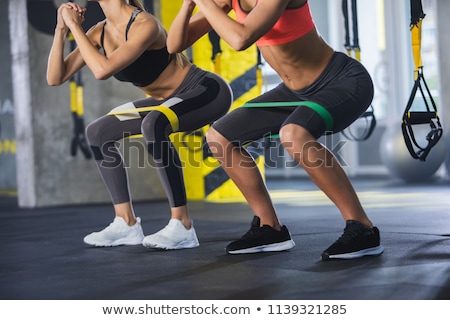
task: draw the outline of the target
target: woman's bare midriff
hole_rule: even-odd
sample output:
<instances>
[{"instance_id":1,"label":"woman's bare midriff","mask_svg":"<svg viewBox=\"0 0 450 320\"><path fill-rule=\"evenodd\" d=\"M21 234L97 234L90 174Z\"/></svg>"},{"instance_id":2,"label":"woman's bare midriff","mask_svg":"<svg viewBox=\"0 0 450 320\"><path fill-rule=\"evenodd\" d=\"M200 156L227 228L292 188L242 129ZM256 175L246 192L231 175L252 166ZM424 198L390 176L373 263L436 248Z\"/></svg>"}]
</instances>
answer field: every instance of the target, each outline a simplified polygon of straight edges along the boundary
<instances>
[{"instance_id":1,"label":"woman's bare midriff","mask_svg":"<svg viewBox=\"0 0 450 320\"><path fill-rule=\"evenodd\" d=\"M334 53L334 51L324 40L314 28L313 30L306 35L292 42L286 44L273 46L263 46L259 47L262 55L267 63L275 70L287 87L293 90L300 90L310 85L319 77L330 61Z\"/></svg>"},{"instance_id":2,"label":"woman's bare midriff","mask_svg":"<svg viewBox=\"0 0 450 320\"><path fill-rule=\"evenodd\" d=\"M174 59L159 76L154 82L149 85L145 87L140 87L141 90L150 95L157 100L161 100L166 99L179 87L186 77L191 67L191 63L186 63L186 65L182 67L177 65L175 59Z\"/></svg>"}]
</instances>

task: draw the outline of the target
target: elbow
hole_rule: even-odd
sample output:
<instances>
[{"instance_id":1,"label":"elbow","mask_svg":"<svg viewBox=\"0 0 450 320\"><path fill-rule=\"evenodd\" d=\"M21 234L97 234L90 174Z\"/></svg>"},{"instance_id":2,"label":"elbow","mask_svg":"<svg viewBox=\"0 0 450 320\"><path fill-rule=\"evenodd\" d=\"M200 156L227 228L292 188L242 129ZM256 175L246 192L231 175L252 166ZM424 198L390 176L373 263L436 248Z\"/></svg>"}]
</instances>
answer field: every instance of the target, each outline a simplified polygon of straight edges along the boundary
<instances>
[{"instance_id":1,"label":"elbow","mask_svg":"<svg viewBox=\"0 0 450 320\"><path fill-rule=\"evenodd\" d=\"M179 52L178 49L179 48L175 48L177 47L170 45L168 42L167 46L167 50L169 54L174 54Z\"/></svg>"},{"instance_id":2,"label":"elbow","mask_svg":"<svg viewBox=\"0 0 450 320\"><path fill-rule=\"evenodd\" d=\"M50 86L58 86L59 84L55 82L47 81L47 84Z\"/></svg>"},{"instance_id":3,"label":"elbow","mask_svg":"<svg viewBox=\"0 0 450 320\"><path fill-rule=\"evenodd\" d=\"M229 45L236 51L243 51L250 47L252 44L253 43L247 40L249 39L241 38L237 38L232 41L230 41Z\"/></svg>"},{"instance_id":4,"label":"elbow","mask_svg":"<svg viewBox=\"0 0 450 320\"><path fill-rule=\"evenodd\" d=\"M237 45L232 45L230 46L234 49L232 50L239 51L243 51L248 48L248 45L240 44L235 44Z\"/></svg>"},{"instance_id":5,"label":"elbow","mask_svg":"<svg viewBox=\"0 0 450 320\"><path fill-rule=\"evenodd\" d=\"M93 74L96 80L105 80L111 77L111 74L108 73L102 70L96 70L98 71L93 71Z\"/></svg>"},{"instance_id":6,"label":"elbow","mask_svg":"<svg viewBox=\"0 0 450 320\"><path fill-rule=\"evenodd\" d=\"M62 84L62 82L55 79L51 79L47 77L47 82L48 86L58 86Z\"/></svg>"},{"instance_id":7,"label":"elbow","mask_svg":"<svg viewBox=\"0 0 450 320\"><path fill-rule=\"evenodd\" d=\"M105 80L109 78L109 76L105 75L100 75L96 74L94 75L96 80Z\"/></svg>"},{"instance_id":8,"label":"elbow","mask_svg":"<svg viewBox=\"0 0 450 320\"><path fill-rule=\"evenodd\" d=\"M186 43L183 43L175 41L171 41L170 37L168 37L166 44L168 53L171 54L179 53L186 49L187 48Z\"/></svg>"},{"instance_id":9,"label":"elbow","mask_svg":"<svg viewBox=\"0 0 450 320\"><path fill-rule=\"evenodd\" d=\"M180 48L167 47L168 53L171 54L181 53L183 50L184 49Z\"/></svg>"}]
</instances>

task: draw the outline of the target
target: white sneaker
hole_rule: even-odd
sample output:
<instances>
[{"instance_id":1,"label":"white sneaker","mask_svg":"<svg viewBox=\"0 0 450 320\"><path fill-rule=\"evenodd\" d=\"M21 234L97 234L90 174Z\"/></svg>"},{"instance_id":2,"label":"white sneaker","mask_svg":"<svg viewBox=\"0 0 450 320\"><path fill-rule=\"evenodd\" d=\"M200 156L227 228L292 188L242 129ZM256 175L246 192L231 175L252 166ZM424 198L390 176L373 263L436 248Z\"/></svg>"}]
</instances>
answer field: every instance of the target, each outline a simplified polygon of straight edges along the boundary
<instances>
[{"instance_id":1,"label":"white sneaker","mask_svg":"<svg viewBox=\"0 0 450 320\"><path fill-rule=\"evenodd\" d=\"M142 242L145 247L152 248L156 248L168 250L175 249L181 249L198 247L199 244L194 227L192 222L190 230L184 227L180 220L174 219L170 219L168 225L158 232L154 234L146 236Z\"/></svg>"},{"instance_id":2,"label":"white sneaker","mask_svg":"<svg viewBox=\"0 0 450 320\"><path fill-rule=\"evenodd\" d=\"M137 222L133 226L129 226L122 217L115 217L114 221L111 224L101 231L92 233L84 237L84 243L95 246L108 246L131 245L136 245L141 244L144 237L143 231L141 225L141 221L140 217L136 218Z\"/></svg>"}]
</instances>

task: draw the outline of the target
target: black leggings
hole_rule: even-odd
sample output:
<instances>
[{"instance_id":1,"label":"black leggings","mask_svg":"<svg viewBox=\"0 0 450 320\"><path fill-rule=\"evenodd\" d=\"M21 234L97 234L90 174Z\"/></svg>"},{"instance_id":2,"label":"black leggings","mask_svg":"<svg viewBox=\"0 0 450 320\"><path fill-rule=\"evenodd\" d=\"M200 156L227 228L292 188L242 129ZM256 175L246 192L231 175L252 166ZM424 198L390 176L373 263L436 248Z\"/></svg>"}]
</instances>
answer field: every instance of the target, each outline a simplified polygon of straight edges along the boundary
<instances>
[{"instance_id":1,"label":"black leggings","mask_svg":"<svg viewBox=\"0 0 450 320\"><path fill-rule=\"evenodd\" d=\"M149 111L122 115L105 115L89 124L86 129L86 134L95 158L97 166L114 204L129 202L131 198L130 195L127 175L122 156L116 144L117 141L132 135L143 134L149 152L153 157L157 171L167 196L171 207L185 206L187 202L181 163L178 153L169 138L170 134L174 132L168 119L164 114L158 111ZM211 123L227 113L232 103L233 99L230 87L222 78L214 74L192 66L187 78L171 97L165 100L156 100L151 97L127 103L113 110L138 109L143 107L164 105L169 107L178 116L179 132L193 131Z\"/></svg>"},{"instance_id":2,"label":"black leggings","mask_svg":"<svg viewBox=\"0 0 450 320\"><path fill-rule=\"evenodd\" d=\"M297 124L307 129L316 139L326 133L335 133L343 130L361 116L369 106L373 98L374 90L371 78L367 71L359 62L343 53L336 52L328 66L317 80L305 89L293 92L282 83L275 88L248 102L256 106L267 104L271 102L281 102L279 107L245 107L237 108L215 123L213 127L226 138L230 141L238 145L257 140L264 136L277 133L286 124ZM282 106L286 102L293 102L293 106Z\"/></svg>"}]
</instances>

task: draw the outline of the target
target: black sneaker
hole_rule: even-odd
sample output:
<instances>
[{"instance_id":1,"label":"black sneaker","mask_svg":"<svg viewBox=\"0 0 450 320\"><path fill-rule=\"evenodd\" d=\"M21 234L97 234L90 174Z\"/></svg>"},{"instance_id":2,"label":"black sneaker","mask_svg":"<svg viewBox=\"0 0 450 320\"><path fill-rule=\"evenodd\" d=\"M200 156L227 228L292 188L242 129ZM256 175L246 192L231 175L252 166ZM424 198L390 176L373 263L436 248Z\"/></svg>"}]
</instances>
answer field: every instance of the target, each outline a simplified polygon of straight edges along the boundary
<instances>
[{"instance_id":1,"label":"black sneaker","mask_svg":"<svg viewBox=\"0 0 450 320\"><path fill-rule=\"evenodd\" d=\"M346 224L343 235L327 249L322 254L322 260L335 259L353 259L365 256L376 256L382 254L384 249L380 244L380 239L378 227L368 228L364 227L359 221L349 220Z\"/></svg>"},{"instance_id":2,"label":"black sneaker","mask_svg":"<svg viewBox=\"0 0 450 320\"><path fill-rule=\"evenodd\" d=\"M229 244L226 248L227 253L232 254L240 254L264 252L272 252L289 250L295 246L294 242L291 238L290 234L286 226L282 226L281 230L278 231L267 225L260 226L260 221L259 217L255 216L252 221L250 230L240 239Z\"/></svg>"}]
</instances>

